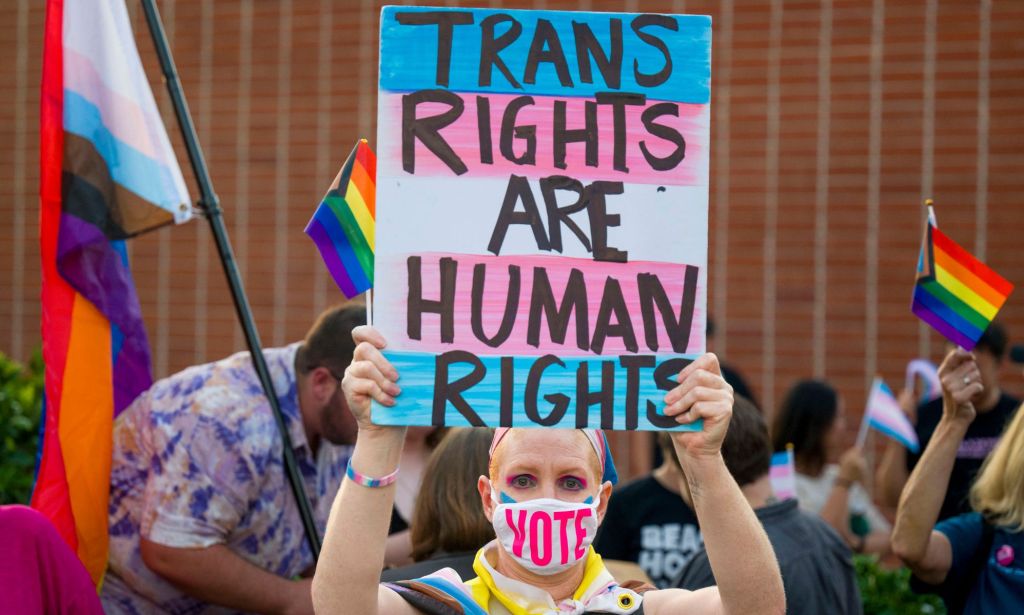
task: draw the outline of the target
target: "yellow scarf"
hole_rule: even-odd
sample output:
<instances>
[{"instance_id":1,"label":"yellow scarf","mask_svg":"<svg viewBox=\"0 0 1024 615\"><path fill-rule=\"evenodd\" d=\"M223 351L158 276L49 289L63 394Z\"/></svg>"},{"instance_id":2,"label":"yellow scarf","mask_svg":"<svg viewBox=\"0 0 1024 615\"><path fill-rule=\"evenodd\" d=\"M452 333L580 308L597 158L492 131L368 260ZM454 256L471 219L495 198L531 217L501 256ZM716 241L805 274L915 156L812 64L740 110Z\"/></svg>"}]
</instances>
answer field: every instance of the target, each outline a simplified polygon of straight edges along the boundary
<instances>
[{"instance_id":1,"label":"yellow scarf","mask_svg":"<svg viewBox=\"0 0 1024 615\"><path fill-rule=\"evenodd\" d=\"M586 557L583 579L571 598L556 604L547 592L507 577L496 571L486 556L497 548L496 543L492 543L478 550L473 567L478 576L465 584L477 604L489 613L500 612L496 607L495 600L511 615L573 615L587 611L627 615L639 609L642 597L637 593L619 586L605 567L600 557L591 546Z\"/></svg>"}]
</instances>

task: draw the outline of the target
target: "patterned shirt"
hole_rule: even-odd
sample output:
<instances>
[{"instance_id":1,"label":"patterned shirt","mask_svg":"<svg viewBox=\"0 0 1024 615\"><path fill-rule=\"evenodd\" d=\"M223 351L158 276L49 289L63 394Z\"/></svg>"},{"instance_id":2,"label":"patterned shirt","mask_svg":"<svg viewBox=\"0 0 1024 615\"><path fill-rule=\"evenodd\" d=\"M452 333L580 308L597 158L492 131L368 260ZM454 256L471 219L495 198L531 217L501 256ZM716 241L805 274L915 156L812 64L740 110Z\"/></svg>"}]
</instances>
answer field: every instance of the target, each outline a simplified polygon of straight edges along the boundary
<instances>
[{"instance_id":1,"label":"patterned shirt","mask_svg":"<svg viewBox=\"0 0 1024 615\"><path fill-rule=\"evenodd\" d=\"M107 613L228 613L187 596L145 566L139 551L140 537L168 547L193 548L223 544L250 563L283 577L294 577L314 564L283 465L282 441L248 353L239 353L221 361L190 368L156 383L121 414L115 422L109 517L110 543L109 566L100 595ZM322 536L333 500L341 482L352 447L322 443L315 458L308 444L299 411L294 360L299 344L263 351L285 418L304 486Z\"/></svg>"}]
</instances>

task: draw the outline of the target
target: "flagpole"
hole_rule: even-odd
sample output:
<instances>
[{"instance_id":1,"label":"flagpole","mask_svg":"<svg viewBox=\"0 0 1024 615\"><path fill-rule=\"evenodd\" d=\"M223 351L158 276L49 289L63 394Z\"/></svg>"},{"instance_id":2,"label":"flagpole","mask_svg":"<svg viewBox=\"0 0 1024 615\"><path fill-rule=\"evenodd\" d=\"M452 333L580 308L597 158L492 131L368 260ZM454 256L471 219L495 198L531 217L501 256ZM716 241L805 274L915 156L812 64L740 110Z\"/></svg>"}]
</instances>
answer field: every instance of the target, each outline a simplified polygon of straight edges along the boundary
<instances>
[{"instance_id":1,"label":"flagpole","mask_svg":"<svg viewBox=\"0 0 1024 615\"><path fill-rule=\"evenodd\" d=\"M869 395L862 418L862 422L860 426L855 444L856 447L861 448L863 447L868 433L869 425L869 416L872 398L874 392L878 381L877 376L873 381Z\"/></svg>"},{"instance_id":2,"label":"flagpole","mask_svg":"<svg viewBox=\"0 0 1024 615\"><path fill-rule=\"evenodd\" d=\"M218 198L214 191L205 161L181 86L155 0L141 0L142 5L188 155L191 166L201 193L198 203L209 223L241 326L243 330L256 372L269 403L283 443L284 468L301 517L307 540L315 562L319 559L321 544L317 528L292 449L292 442L270 376L260 341L223 220Z\"/></svg>"}]
</instances>

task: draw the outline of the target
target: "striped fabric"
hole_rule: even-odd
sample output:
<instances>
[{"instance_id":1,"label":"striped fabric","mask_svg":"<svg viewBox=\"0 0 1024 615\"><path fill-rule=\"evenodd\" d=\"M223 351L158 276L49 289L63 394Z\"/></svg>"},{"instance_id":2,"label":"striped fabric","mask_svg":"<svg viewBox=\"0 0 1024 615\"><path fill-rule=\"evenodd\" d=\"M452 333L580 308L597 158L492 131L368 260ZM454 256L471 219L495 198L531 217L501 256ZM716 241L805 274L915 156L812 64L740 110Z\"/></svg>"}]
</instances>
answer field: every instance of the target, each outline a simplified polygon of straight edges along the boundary
<instances>
[{"instance_id":1,"label":"striped fabric","mask_svg":"<svg viewBox=\"0 0 1024 615\"><path fill-rule=\"evenodd\" d=\"M376 172L376 157L363 138L358 142L305 229L317 247L332 277L345 296L350 299L372 287L374 275L375 188Z\"/></svg>"},{"instance_id":2,"label":"striped fabric","mask_svg":"<svg viewBox=\"0 0 1024 615\"><path fill-rule=\"evenodd\" d=\"M1013 285L949 238L937 228L933 212L929 209L929 215L918 263L917 280L913 293L912 312L950 341L971 351L1013 290Z\"/></svg>"},{"instance_id":3,"label":"striped fabric","mask_svg":"<svg viewBox=\"0 0 1024 615\"><path fill-rule=\"evenodd\" d=\"M789 444L785 451L775 452L771 458L769 474L773 492L778 500L784 500L796 498L796 475L793 445Z\"/></svg>"},{"instance_id":4,"label":"striped fabric","mask_svg":"<svg viewBox=\"0 0 1024 615\"><path fill-rule=\"evenodd\" d=\"M43 357L45 364L45 413L40 463L31 505L47 516L82 560L95 582L99 583L107 558L107 512L111 449L111 428L114 417L151 383L148 343L122 240L172 222L184 222L191 217L190 199L138 55L125 6L121 0L49 0L46 15L41 103L41 228Z\"/></svg>"},{"instance_id":5,"label":"striped fabric","mask_svg":"<svg viewBox=\"0 0 1024 615\"><path fill-rule=\"evenodd\" d=\"M875 378L870 392L865 411L868 426L896 440L912 452L917 453L920 449L917 433L907 417L903 412L894 394L881 378Z\"/></svg>"}]
</instances>

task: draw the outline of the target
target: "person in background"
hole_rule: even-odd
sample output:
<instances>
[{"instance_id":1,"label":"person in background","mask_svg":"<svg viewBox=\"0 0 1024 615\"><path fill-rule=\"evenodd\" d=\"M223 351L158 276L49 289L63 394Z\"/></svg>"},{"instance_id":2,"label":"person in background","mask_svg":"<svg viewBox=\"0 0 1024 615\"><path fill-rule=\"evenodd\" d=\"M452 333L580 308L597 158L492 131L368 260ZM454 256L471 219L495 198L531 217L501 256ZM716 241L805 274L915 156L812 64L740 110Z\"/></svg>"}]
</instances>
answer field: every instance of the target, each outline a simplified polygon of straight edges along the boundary
<instances>
[{"instance_id":1,"label":"person in background","mask_svg":"<svg viewBox=\"0 0 1024 615\"><path fill-rule=\"evenodd\" d=\"M409 427L403 447L403 467L396 482L396 494L394 507L392 513L385 559L385 565L391 567L403 566L413 563L411 535L409 528L413 517L418 495L424 478L425 467L432 453L447 433L447 429L431 426Z\"/></svg>"},{"instance_id":2,"label":"person in background","mask_svg":"<svg viewBox=\"0 0 1024 615\"><path fill-rule=\"evenodd\" d=\"M771 444L766 424L760 411L750 400L737 396L734 405L732 419L722 447L722 454L728 469L764 527L778 560L787 597L787 612L792 615L818 615L823 614L860 615L862 606L850 550L839 535L818 516L801 510L795 500L776 501L770 481ZM715 584L715 576L706 549L701 549L690 561L672 585L696 591ZM680 481L683 497L688 501L692 497L685 481Z\"/></svg>"},{"instance_id":3,"label":"person in background","mask_svg":"<svg viewBox=\"0 0 1024 615\"><path fill-rule=\"evenodd\" d=\"M476 551L494 538L494 531L479 505L479 498L475 485L476 478L487 473L489 448L493 435L493 430L482 428L460 428L450 430L430 456L423 470L423 481L415 504L410 534L412 559L417 563L385 570L381 576L381 581L396 581L417 578L449 566L464 578L473 577L472 567ZM403 448L403 463L406 452Z\"/></svg>"},{"instance_id":4,"label":"person in background","mask_svg":"<svg viewBox=\"0 0 1024 615\"><path fill-rule=\"evenodd\" d=\"M283 440L248 353L243 352L214 363L193 367L159 381L137 399L115 420L109 511L109 564L100 595L107 613L205 613L225 611L310 613L312 609L310 579L294 580L300 574L311 575L314 562L283 465ZM332 308L320 315L303 341L281 348L266 349L264 353L314 518L322 531L358 431L342 393L341 377L353 357L352 329L366 322L364 306Z\"/></svg>"},{"instance_id":5,"label":"person in background","mask_svg":"<svg viewBox=\"0 0 1024 615\"><path fill-rule=\"evenodd\" d=\"M914 573L914 589L941 594L950 614L1024 613L1024 413L1017 412L999 442L984 463L968 494L972 511L941 520L941 512L962 446L972 423L982 417L974 406L974 400L984 399L985 381L982 353L973 355L961 349L949 351L939 370L943 393L942 415L932 431L928 444L911 474L900 498L893 535L893 550Z\"/></svg>"},{"instance_id":6,"label":"person in background","mask_svg":"<svg viewBox=\"0 0 1024 615\"><path fill-rule=\"evenodd\" d=\"M975 361L979 370L981 388L971 401L977 417L967 425L967 431L957 450L945 498L940 509L938 519L942 520L970 511L969 490L986 457L996 446L1005 426L1014 416L1020 404L1019 400L1003 392L1000 387L999 372L1008 342L1006 329L999 322L993 322L980 338L974 350ZM876 475L881 503L890 506L896 506L909 474L920 460L920 454L911 453L894 441L889 441ZM943 399L939 398L918 407L913 411L912 398L905 393L900 395L903 407L914 423L922 451L926 448L943 415Z\"/></svg>"},{"instance_id":7,"label":"person in background","mask_svg":"<svg viewBox=\"0 0 1024 615\"><path fill-rule=\"evenodd\" d=\"M46 517L36 510L20 505L0 506L0 615L103 615L103 610L93 582L84 566Z\"/></svg>"},{"instance_id":8,"label":"person in background","mask_svg":"<svg viewBox=\"0 0 1024 615\"><path fill-rule=\"evenodd\" d=\"M607 445L600 431L588 429L499 429L492 440L489 472L476 480L481 507L494 527L497 538L477 552L473 579L466 581L449 569L417 580L379 584L388 519L394 495L393 481L400 459L405 428L372 424L370 399L392 407L401 394L400 375L381 352L387 343L376 329L358 328L355 359L343 379L347 399L359 426L359 437L343 484L335 500L312 590L317 612L368 615L490 613L497 615L530 613L705 614L758 612L772 615L786 611L782 581L767 537L723 463L720 449L732 410L732 390L721 377L714 355L703 354L680 372L677 385L663 397L662 413L685 425L700 420L700 430L674 432L675 449L694 495L693 500L718 577L718 587L691 592L677 589L659 590L616 583L590 544L604 515L611 490Z\"/></svg>"},{"instance_id":9,"label":"person in background","mask_svg":"<svg viewBox=\"0 0 1024 615\"><path fill-rule=\"evenodd\" d=\"M774 451L783 451L789 443L793 444L795 457L797 498L801 507L820 516L839 533L856 552L884 555L890 551L889 537L891 526L874 505L862 485L867 473L867 465L861 450L856 447L850 448L840 454L842 437L846 427L841 398L832 386L823 381L805 380L794 385L787 394L775 417L772 433Z\"/></svg>"},{"instance_id":10,"label":"person in background","mask_svg":"<svg viewBox=\"0 0 1024 615\"><path fill-rule=\"evenodd\" d=\"M703 545L696 514L680 496L680 481L684 478L668 432L658 432L657 438L664 462L649 475L638 479L616 489L609 502L605 518L594 544L596 550L607 560L618 560L636 562L658 588L670 587L686 563Z\"/></svg>"},{"instance_id":11,"label":"person in background","mask_svg":"<svg viewBox=\"0 0 1024 615\"><path fill-rule=\"evenodd\" d=\"M756 398L747 382L739 372L727 363L723 361L721 364L722 376L733 388L735 394L748 398L756 404ZM709 314L706 321L706 344L708 352L714 352L714 341L716 329L715 322Z\"/></svg>"}]
</instances>

